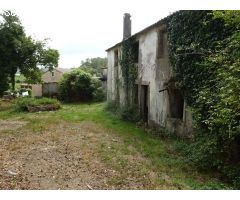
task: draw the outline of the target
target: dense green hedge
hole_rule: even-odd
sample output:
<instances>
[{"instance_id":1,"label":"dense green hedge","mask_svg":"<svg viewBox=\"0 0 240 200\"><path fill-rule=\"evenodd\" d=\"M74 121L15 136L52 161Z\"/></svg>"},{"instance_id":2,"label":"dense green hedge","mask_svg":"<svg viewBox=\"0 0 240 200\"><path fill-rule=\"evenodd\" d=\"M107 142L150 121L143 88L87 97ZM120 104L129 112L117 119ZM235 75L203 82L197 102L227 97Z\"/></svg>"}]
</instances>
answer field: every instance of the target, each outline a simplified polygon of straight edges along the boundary
<instances>
[{"instance_id":1,"label":"dense green hedge","mask_svg":"<svg viewBox=\"0 0 240 200\"><path fill-rule=\"evenodd\" d=\"M206 168L215 168L221 170L230 179L234 182L239 185L240 175L240 106L239 102L240 98L240 36L239 32L240 16L240 11L180 11L167 18L167 26L169 46L170 61L176 75L178 86L184 92L184 96L188 104L192 108L196 129L196 135L193 143L189 146L187 151L190 159L195 162L201 167Z\"/></svg>"},{"instance_id":2,"label":"dense green hedge","mask_svg":"<svg viewBox=\"0 0 240 200\"><path fill-rule=\"evenodd\" d=\"M101 82L97 79L92 77L92 75L80 69L76 69L72 71L63 75L63 77L60 81L58 85L59 91L59 96L60 100L62 100L66 102L87 101L92 100L100 101L104 99L106 97L105 96L101 87Z\"/></svg>"}]
</instances>

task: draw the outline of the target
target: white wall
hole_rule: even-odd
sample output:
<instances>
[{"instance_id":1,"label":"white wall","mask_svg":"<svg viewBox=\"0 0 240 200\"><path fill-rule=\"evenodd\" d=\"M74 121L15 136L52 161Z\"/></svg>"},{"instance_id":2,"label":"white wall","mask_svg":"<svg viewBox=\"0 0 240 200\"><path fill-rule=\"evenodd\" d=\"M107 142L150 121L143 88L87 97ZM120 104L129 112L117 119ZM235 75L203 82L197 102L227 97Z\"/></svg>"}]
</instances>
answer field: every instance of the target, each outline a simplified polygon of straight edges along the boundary
<instances>
[{"instance_id":1,"label":"white wall","mask_svg":"<svg viewBox=\"0 0 240 200\"><path fill-rule=\"evenodd\" d=\"M159 93L159 90L166 89L166 84L170 79L173 75L172 68L170 67L169 60L167 42L167 33L164 34L164 52L162 57L158 59L157 52L158 39L159 35L158 32L159 28L154 28L145 33L141 34L137 39L139 40L139 50L138 73L138 81L142 85L149 85L148 120L149 125L158 125L169 128L171 130L179 133L179 135L183 135L183 132L191 132L192 121L190 112L185 109L184 112L184 116L182 120L169 118L169 95L167 90L163 92ZM116 70L114 66L114 48L108 52L108 83L107 81L108 89L108 101L115 100L116 95L116 80L115 76ZM119 85L120 91L120 103L124 104L125 97L125 93L123 88L121 71L119 66L119 77L120 81ZM187 108L186 103L184 108Z\"/></svg>"}]
</instances>

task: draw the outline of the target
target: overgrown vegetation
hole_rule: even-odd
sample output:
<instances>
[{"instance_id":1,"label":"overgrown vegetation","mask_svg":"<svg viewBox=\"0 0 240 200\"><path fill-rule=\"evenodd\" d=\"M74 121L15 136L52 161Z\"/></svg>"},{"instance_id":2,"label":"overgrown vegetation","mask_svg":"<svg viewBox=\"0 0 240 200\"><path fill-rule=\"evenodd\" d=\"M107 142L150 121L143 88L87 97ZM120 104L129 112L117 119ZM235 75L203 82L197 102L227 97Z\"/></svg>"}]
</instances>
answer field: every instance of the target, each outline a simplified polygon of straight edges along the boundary
<instances>
[{"instance_id":1,"label":"overgrown vegetation","mask_svg":"<svg viewBox=\"0 0 240 200\"><path fill-rule=\"evenodd\" d=\"M134 85L137 78L138 73L138 69L136 65L137 64L136 62L138 55L138 47L137 45L134 37L132 37L128 39L123 41L122 45L121 54L120 64L123 78L124 82L124 84L123 84L126 96L126 105L129 106L130 106L130 93L132 90Z\"/></svg>"},{"instance_id":2,"label":"overgrown vegetation","mask_svg":"<svg viewBox=\"0 0 240 200\"><path fill-rule=\"evenodd\" d=\"M178 86L184 92L184 96L188 104L192 108L196 129L196 133L193 143L186 149L190 160L198 164L199 167L217 169L223 172L224 176L235 183L239 188L240 172L240 116L239 97L240 91L239 87L240 81L240 28L240 11L179 11L171 16L167 21L170 60L176 74Z\"/></svg>"},{"instance_id":3,"label":"overgrown vegetation","mask_svg":"<svg viewBox=\"0 0 240 200\"><path fill-rule=\"evenodd\" d=\"M68 73L64 74L58 85L59 91L59 99L60 99L66 102L88 101L90 101L94 100L99 101L104 100L105 96L101 87L101 81L96 78L92 77L92 75L80 69L76 69Z\"/></svg>"},{"instance_id":4,"label":"overgrown vegetation","mask_svg":"<svg viewBox=\"0 0 240 200\"><path fill-rule=\"evenodd\" d=\"M60 102L59 101L55 99L45 98L36 99L36 98L23 97L21 98L16 99L15 105L15 109L18 111L25 111L34 112L41 111L56 110L60 108L61 106Z\"/></svg>"},{"instance_id":5,"label":"overgrown vegetation","mask_svg":"<svg viewBox=\"0 0 240 200\"><path fill-rule=\"evenodd\" d=\"M136 105L132 105L124 106L120 107L118 102L114 101L110 101L112 102L107 102L107 103L105 107L106 110L111 112L115 114L116 116L125 121L134 122L139 122L140 120L140 115L138 107Z\"/></svg>"}]
</instances>

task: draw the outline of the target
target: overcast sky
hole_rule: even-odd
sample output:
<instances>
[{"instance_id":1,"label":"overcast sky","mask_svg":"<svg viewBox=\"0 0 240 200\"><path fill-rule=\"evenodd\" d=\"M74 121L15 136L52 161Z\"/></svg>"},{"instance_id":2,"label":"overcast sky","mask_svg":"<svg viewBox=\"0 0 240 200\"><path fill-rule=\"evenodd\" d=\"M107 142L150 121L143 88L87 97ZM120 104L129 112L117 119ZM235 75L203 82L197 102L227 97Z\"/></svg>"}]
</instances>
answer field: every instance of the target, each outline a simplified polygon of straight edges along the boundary
<instances>
[{"instance_id":1,"label":"overcast sky","mask_svg":"<svg viewBox=\"0 0 240 200\"><path fill-rule=\"evenodd\" d=\"M211 1L212 3L204 4L204 0L200 1L188 0L145 0L143 1L137 0L132 1L130 0L61 0L0 0L0 8L3 10L10 10L17 14L22 22L28 35L32 35L36 39L50 38L52 42L49 42L50 47L58 49L60 53L59 67L66 68L76 67L80 65L81 61L92 57L106 57L105 49L122 40L123 14L127 12L131 14L132 18L132 32L133 34L165 17L174 11L182 9L236 9L236 4L237 0L230 4L226 5L226 0Z\"/></svg>"}]
</instances>

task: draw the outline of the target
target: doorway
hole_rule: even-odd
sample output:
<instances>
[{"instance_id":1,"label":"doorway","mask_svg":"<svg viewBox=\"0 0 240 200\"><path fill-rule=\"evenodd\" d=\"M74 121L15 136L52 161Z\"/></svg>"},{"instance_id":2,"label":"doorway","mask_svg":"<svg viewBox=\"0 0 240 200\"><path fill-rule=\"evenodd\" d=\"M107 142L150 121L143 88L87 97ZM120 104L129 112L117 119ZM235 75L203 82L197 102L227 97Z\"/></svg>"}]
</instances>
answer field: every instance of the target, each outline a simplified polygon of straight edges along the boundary
<instances>
[{"instance_id":1,"label":"doorway","mask_svg":"<svg viewBox=\"0 0 240 200\"><path fill-rule=\"evenodd\" d=\"M169 115L170 113L170 118L174 118L183 119L184 102L184 100L180 90L176 89L170 89L169 91L168 89L169 95L169 103L170 111Z\"/></svg>"},{"instance_id":2,"label":"doorway","mask_svg":"<svg viewBox=\"0 0 240 200\"><path fill-rule=\"evenodd\" d=\"M148 113L149 107L148 109L149 95L149 86L147 85L141 85L141 105L140 103L141 107L141 115L144 122L148 122Z\"/></svg>"}]
</instances>

